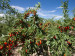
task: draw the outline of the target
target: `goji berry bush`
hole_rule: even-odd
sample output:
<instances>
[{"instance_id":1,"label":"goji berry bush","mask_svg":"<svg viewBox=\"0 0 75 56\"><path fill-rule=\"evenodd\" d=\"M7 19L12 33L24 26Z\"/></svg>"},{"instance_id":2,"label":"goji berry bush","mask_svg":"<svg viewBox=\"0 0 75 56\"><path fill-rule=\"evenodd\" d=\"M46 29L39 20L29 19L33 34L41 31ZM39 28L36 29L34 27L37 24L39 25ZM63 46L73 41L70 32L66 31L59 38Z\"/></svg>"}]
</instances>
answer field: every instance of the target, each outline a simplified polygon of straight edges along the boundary
<instances>
[{"instance_id":1,"label":"goji berry bush","mask_svg":"<svg viewBox=\"0 0 75 56\"><path fill-rule=\"evenodd\" d=\"M38 53L35 55L52 56L72 56L73 52L74 54L75 46L75 34L69 32L72 32L70 31L74 32L75 30L75 18L74 16L71 20L68 16L67 13L67 8L66 4L67 5L66 1L62 3L65 3L62 6L65 12L64 13L64 18L66 19L57 20L49 19L47 20L46 18L46 20L38 16L37 11L40 7L40 3L38 3L36 7L33 8L35 9L29 9L25 11L25 14L23 18L19 18L15 20L15 22L13 26L13 29L10 30L7 36L4 36L4 40L1 39L0 42L0 53L1 53L0 55L7 56L5 55L9 56L13 56L12 50L15 48L22 46L21 47L23 48L20 51L21 55L24 56L30 56L30 54ZM29 18L30 14L32 14L31 18L30 16ZM19 45L20 43L21 45Z\"/></svg>"}]
</instances>

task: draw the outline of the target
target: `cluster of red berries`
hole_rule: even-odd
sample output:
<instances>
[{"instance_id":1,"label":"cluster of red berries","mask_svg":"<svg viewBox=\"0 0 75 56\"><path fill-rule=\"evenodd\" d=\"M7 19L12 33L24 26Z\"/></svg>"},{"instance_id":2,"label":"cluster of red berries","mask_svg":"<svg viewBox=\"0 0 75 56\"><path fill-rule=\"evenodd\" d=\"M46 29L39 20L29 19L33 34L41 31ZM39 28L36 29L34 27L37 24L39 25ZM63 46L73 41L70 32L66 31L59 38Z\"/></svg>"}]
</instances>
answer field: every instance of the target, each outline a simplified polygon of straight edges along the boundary
<instances>
[{"instance_id":1,"label":"cluster of red berries","mask_svg":"<svg viewBox=\"0 0 75 56\"><path fill-rule=\"evenodd\" d=\"M32 11L30 11L24 15L24 19L26 19L31 13L35 15L36 15L36 11L34 9L33 13Z\"/></svg>"},{"instance_id":2,"label":"cluster of red berries","mask_svg":"<svg viewBox=\"0 0 75 56\"><path fill-rule=\"evenodd\" d=\"M8 44L7 42L4 42L4 48L7 48L9 50L13 49L12 48L13 43L14 45L14 41L9 40Z\"/></svg>"},{"instance_id":3,"label":"cluster of red berries","mask_svg":"<svg viewBox=\"0 0 75 56\"><path fill-rule=\"evenodd\" d=\"M65 41L68 43L66 44L70 46L68 47L72 47L72 43L70 42L66 39Z\"/></svg>"},{"instance_id":4,"label":"cluster of red berries","mask_svg":"<svg viewBox=\"0 0 75 56\"><path fill-rule=\"evenodd\" d=\"M72 42L71 44L68 40L67 43L69 46L70 48L72 46Z\"/></svg>"},{"instance_id":5,"label":"cluster of red berries","mask_svg":"<svg viewBox=\"0 0 75 56\"><path fill-rule=\"evenodd\" d=\"M42 44L42 43L41 39L38 43L36 41L36 43L38 46Z\"/></svg>"},{"instance_id":6,"label":"cluster of red berries","mask_svg":"<svg viewBox=\"0 0 75 56\"><path fill-rule=\"evenodd\" d=\"M20 32L15 32L9 33L9 36L12 37L17 35L21 32L19 31Z\"/></svg>"},{"instance_id":7,"label":"cluster of red berries","mask_svg":"<svg viewBox=\"0 0 75 56\"><path fill-rule=\"evenodd\" d=\"M7 50L9 51L4 53L6 54L11 50L13 46L16 47L17 47L17 44L14 44L14 41L9 40L8 42L4 42L4 45L0 45L0 50Z\"/></svg>"},{"instance_id":8,"label":"cluster of red berries","mask_svg":"<svg viewBox=\"0 0 75 56\"><path fill-rule=\"evenodd\" d=\"M62 32L67 32L67 29L68 31L70 27L68 26L65 27L59 26L59 30Z\"/></svg>"},{"instance_id":9,"label":"cluster of red berries","mask_svg":"<svg viewBox=\"0 0 75 56\"><path fill-rule=\"evenodd\" d=\"M36 45L38 45L38 46L42 44L42 40L41 39L38 43L36 39ZM34 43L30 41L30 44Z\"/></svg>"},{"instance_id":10,"label":"cluster of red berries","mask_svg":"<svg viewBox=\"0 0 75 56\"><path fill-rule=\"evenodd\" d=\"M42 40L41 39L38 43L36 39L36 45L38 45L38 46L42 44ZM30 44L34 44L33 43L30 39ZM27 54L27 49L25 51Z\"/></svg>"},{"instance_id":11,"label":"cluster of red berries","mask_svg":"<svg viewBox=\"0 0 75 56\"><path fill-rule=\"evenodd\" d=\"M15 36L15 34L11 33L9 33L10 37Z\"/></svg>"}]
</instances>

